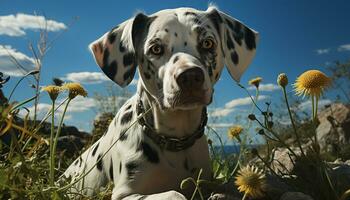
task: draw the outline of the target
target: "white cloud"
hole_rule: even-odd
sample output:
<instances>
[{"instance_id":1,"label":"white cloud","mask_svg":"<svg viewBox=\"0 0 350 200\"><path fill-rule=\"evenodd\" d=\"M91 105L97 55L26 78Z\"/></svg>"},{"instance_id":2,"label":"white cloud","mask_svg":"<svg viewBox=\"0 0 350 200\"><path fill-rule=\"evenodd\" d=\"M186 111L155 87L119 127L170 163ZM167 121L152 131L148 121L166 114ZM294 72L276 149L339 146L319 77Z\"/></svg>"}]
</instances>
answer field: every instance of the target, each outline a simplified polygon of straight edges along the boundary
<instances>
[{"instance_id":1,"label":"white cloud","mask_svg":"<svg viewBox=\"0 0 350 200\"><path fill-rule=\"evenodd\" d=\"M214 109L211 113L210 111L210 116L213 117L223 117L229 115L232 111L233 113L234 109L226 108L216 108L218 109Z\"/></svg>"},{"instance_id":2,"label":"white cloud","mask_svg":"<svg viewBox=\"0 0 350 200\"><path fill-rule=\"evenodd\" d=\"M100 72L73 72L67 74L63 77L61 79L65 81L80 82L78 83L89 84L98 84L110 80L104 73ZM138 81L138 79L135 79L131 81L130 85L135 86L137 85Z\"/></svg>"},{"instance_id":3,"label":"white cloud","mask_svg":"<svg viewBox=\"0 0 350 200\"><path fill-rule=\"evenodd\" d=\"M35 60L32 58L20 52L13 48L9 45L0 45L0 71L7 75L14 76L21 76L25 74L29 71L34 69L35 65ZM18 66L13 61L11 57L12 56L26 69L23 69Z\"/></svg>"},{"instance_id":4,"label":"white cloud","mask_svg":"<svg viewBox=\"0 0 350 200\"><path fill-rule=\"evenodd\" d=\"M73 72L65 75L65 77L62 77L63 80L68 81L77 82L85 84L96 84L101 83L110 79L104 74L100 72Z\"/></svg>"},{"instance_id":5,"label":"white cloud","mask_svg":"<svg viewBox=\"0 0 350 200\"><path fill-rule=\"evenodd\" d=\"M69 104L68 111L71 112L83 112L89 110L90 110L95 107L96 107L96 102L93 98L85 97L86 98L79 96L77 97L71 101L70 106Z\"/></svg>"},{"instance_id":6,"label":"white cloud","mask_svg":"<svg viewBox=\"0 0 350 200\"><path fill-rule=\"evenodd\" d=\"M295 109L299 110L303 110L303 111L307 110L311 110L312 108L312 104L311 100L308 100L304 102L300 104L299 104L298 108ZM332 101L328 99L321 99L323 100L319 100L318 104L318 108L321 109L323 109L324 106L328 104L332 103Z\"/></svg>"},{"instance_id":7,"label":"white cloud","mask_svg":"<svg viewBox=\"0 0 350 200\"><path fill-rule=\"evenodd\" d=\"M264 91L269 92L280 89L280 88L277 84L269 83L267 84L260 84L259 87L259 91ZM255 86L252 86L248 87L248 90L255 90L256 87Z\"/></svg>"},{"instance_id":8,"label":"white cloud","mask_svg":"<svg viewBox=\"0 0 350 200\"><path fill-rule=\"evenodd\" d=\"M228 102L224 105L224 107L212 109L214 110L209 113L209 115L212 117L224 117L230 114L234 111L236 107L240 106L251 105L252 103L252 101L250 97L246 97L244 98L240 98L234 99ZM261 95L258 100L261 101L269 98L269 96L265 95Z\"/></svg>"},{"instance_id":9,"label":"white cloud","mask_svg":"<svg viewBox=\"0 0 350 200\"><path fill-rule=\"evenodd\" d=\"M72 118L72 114L75 113L79 113L84 112L90 110L95 107L96 107L96 103L94 99L92 98L78 96L72 100L69 105L67 111L65 118L65 119L69 119ZM37 115L39 119L41 119L48 113L51 108L52 105L47 103L39 103L37 106ZM55 112L55 116L61 116L63 112L65 104L64 104ZM33 117L35 108L36 107L32 106L27 109L30 111L30 117ZM19 114L23 116L27 113L27 112L22 109L20 113ZM56 104L55 103L56 107L62 102L62 100L58 100Z\"/></svg>"},{"instance_id":10,"label":"white cloud","mask_svg":"<svg viewBox=\"0 0 350 200\"><path fill-rule=\"evenodd\" d=\"M16 37L26 35L25 30L32 30L45 29L48 31L58 31L67 28L65 24L64 23L46 19L44 16L41 16L31 15L20 13L15 14L17 15L10 15L0 16L0 35L6 35Z\"/></svg>"},{"instance_id":11,"label":"white cloud","mask_svg":"<svg viewBox=\"0 0 350 200\"><path fill-rule=\"evenodd\" d=\"M338 47L338 51L350 51L350 44L343 44L345 45L341 45Z\"/></svg>"},{"instance_id":12,"label":"white cloud","mask_svg":"<svg viewBox=\"0 0 350 200\"><path fill-rule=\"evenodd\" d=\"M330 52L330 49L328 48L324 49L319 49L315 50L318 55L327 54Z\"/></svg>"},{"instance_id":13,"label":"white cloud","mask_svg":"<svg viewBox=\"0 0 350 200\"><path fill-rule=\"evenodd\" d=\"M246 97L244 98L240 98L234 99L230 101L225 104L225 108L233 108L239 106L249 105L252 104L252 101L250 97ZM259 100L264 100L270 97L265 95L260 95L258 100L261 101Z\"/></svg>"}]
</instances>

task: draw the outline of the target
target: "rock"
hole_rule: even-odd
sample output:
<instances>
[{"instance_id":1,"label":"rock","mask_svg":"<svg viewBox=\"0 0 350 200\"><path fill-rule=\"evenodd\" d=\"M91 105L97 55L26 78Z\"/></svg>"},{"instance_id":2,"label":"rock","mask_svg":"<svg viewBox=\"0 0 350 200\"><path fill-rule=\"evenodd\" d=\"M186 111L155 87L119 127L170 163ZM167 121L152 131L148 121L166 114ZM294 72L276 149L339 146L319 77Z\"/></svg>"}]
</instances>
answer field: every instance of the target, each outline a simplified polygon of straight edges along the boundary
<instances>
[{"instance_id":1,"label":"rock","mask_svg":"<svg viewBox=\"0 0 350 200\"><path fill-rule=\"evenodd\" d=\"M268 174L266 174L266 185L267 183L266 191L265 191L271 199L276 200L274 199L278 200L280 196L286 192L291 191L293 188L285 183L281 178L274 175Z\"/></svg>"},{"instance_id":2,"label":"rock","mask_svg":"<svg viewBox=\"0 0 350 200\"><path fill-rule=\"evenodd\" d=\"M272 163L271 164L271 168L278 174L282 176L286 174L290 174L294 169L294 164L296 161L296 159L294 155L286 148L280 147L273 150L273 155L272 155L274 159ZM299 148L297 147L291 147L291 148L297 155L301 155L301 152Z\"/></svg>"},{"instance_id":3,"label":"rock","mask_svg":"<svg viewBox=\"0 0 350 200\"><path fill-rule=\"evenodd\" d=\"M348 161L341 163L334 163L329 165L332 167L332 171L330 173L331 178L332 176L332 181L334 185L335 189L336 187L338 191L346 191L350 186L350 166Z\"/></svg>"},{"instance_id":4,"label":"rock","mask_svg":"<svg viewBox=\"0 0 350 200\"><path fill-rule=\"evenodd\" d=\"M316 133L317 131L317 137L319 141L321 149L321 152L328 152L334 155L336 155L343 149L345 145L350 145L350 105L346 105L341 103L337 103L331 105L327 108L322 111L318 114L318 119L320 123L317 128Z\"/></svg>"},{"instance_id":5,"label":"rock","mask_svg":"<svg viewBox=\"0 0 350 200\"><path fill-rule=\"evenodd\" d=\"M285 193L281 196L280 200L313 200L313 198L308 195L305 194L300 192L287 192Z\"/></svg>"}]
</instances>

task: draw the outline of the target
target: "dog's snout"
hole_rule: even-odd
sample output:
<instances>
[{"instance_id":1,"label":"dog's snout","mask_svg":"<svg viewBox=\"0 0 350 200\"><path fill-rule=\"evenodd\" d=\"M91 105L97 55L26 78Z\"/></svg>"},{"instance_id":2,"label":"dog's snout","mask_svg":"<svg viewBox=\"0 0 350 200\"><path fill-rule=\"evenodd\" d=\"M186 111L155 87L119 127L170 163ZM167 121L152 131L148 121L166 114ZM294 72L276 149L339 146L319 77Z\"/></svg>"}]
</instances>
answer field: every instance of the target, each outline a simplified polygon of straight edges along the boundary
<instances>
[{"instance_id":1,"label":"dog's snout","mask_svg":"<svg viewBox=\"0 0 350 200\"><path fill-rule=\"evenodd\" d=\"M203 70L202 70L198 67L193 67L195 68L188 69L179 74L176 78L176 81L179 87L184 90L189 89L197 89L201 88L204 82L204 75Z\"/></svg>"}]
</instances>

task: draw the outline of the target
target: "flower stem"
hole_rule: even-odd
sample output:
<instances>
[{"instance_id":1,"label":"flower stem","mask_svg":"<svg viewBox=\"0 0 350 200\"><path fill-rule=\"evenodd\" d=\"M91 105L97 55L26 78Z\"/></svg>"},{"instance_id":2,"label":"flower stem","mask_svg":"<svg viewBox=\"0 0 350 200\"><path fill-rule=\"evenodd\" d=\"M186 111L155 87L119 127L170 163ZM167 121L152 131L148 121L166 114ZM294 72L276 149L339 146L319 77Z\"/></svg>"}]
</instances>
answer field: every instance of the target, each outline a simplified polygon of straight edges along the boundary
<instances>
[{"instance_id":1,"label":"flower stem","mask_svg":"<svg viewBox=\"0 0 350 200\"><path fill-rule=\"evenodd\" d=\"M59 135L60 135L61 130L63 123L64 117L71 99L68 99L67 103L66 104L58 126L56 134L53 141L52 151L51 160L51 168L52 168L50 172L52 173L52 180L54 179L54 175L55 159L56 149ZM54 118L54 109L52 112L52 118Z\"/></svg>"},{"instance_id":2,"label":"flower stem","mask_svg":"<svg viewBox=\"0 0 350 200\"><path fill-rule=\"evenodd\" d=\"M313 117L312 115L313 126L316 127L317 110L318 98L313 96L312 96L311 95L312 103L312 111ZM314 132L314 136L315 144L318 144L317 135L315 130Z\"/></svg>"},{"instance_id":3,"label":"flower stem","mask_svg":"<svg viewBox=\"0 0 350 200\"><path fill-rule=\"evenodd\" d=\"M51 126L50 143L50 160L49 167L50 165L49 178L49 182L51 187L54 186L54 161L53 148L54 130L54 118L55 104L55 100L52 100L52 108Z\"/></svg>"},{"instance_id":4,"label":"flower stem","mask_svg":"<svg viewBox=\"0 0 350 200\"><path fill-rule=\"evenodd\" d=\"M299 147L303 156L305 156L305 155L302 148L300 139L298 134L297 131L294 120L293 119L289 104L287 95L285 87L282 87L283 92L285 100L289 115L292 125L297 141Z\"/></svg>"},{"instance_id":5,"label":"flower stem","mask_svg":"<svg viewBox=\"0 0 350 200\"><path fill-rule=\"evenodd\" d=\"M246 192L242 198L242 200L245 200L247 196L247 194Z\"/></svg>"}]
</instances>

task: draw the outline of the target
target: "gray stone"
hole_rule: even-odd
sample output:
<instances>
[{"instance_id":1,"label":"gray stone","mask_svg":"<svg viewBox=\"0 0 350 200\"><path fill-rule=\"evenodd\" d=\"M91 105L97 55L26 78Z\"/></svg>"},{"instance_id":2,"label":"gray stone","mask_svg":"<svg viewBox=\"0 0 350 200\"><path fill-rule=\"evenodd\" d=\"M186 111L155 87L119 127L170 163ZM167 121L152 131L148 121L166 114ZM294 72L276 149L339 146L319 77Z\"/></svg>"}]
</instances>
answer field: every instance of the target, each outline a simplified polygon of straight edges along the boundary
<instances>
[{"instance_id":1,"label":"gray stone","mask_svg":"<svg viewBox=\"0 0 350 200\"><path fill-rule=\"evenodd\" d=\"M334 154L339 153L344 145L350 145L350 105L346 105L341 103L335 103L337 104L332 104L327 108L322 111L318 114L318 119L320 123L317 128L316 133L317 131L317 137L319 141L321 152L328 152Z\"/></svg>"}]
</instances>

